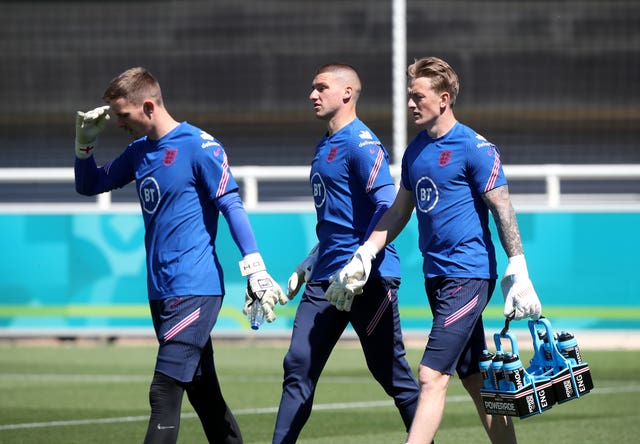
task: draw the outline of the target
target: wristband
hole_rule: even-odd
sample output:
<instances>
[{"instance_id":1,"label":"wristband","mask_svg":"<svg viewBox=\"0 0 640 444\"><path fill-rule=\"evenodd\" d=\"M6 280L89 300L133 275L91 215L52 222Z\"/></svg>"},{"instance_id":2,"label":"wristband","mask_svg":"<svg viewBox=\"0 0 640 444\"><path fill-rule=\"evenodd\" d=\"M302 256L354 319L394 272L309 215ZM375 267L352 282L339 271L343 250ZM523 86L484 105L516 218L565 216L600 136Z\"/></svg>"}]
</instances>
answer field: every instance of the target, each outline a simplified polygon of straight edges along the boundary
<instances>
[{"instance_id":1,"label":"wristband","mask_svg":"<svg viewBox=\"0 0 640 444\"><path fill-rule=\"evenodd\" d=\"M257 272L262 271L266 271L266 267L260 253L252 253L245 256L239 263L240 270L243 277L248 276Z\"/></svg>"}]
</instances>

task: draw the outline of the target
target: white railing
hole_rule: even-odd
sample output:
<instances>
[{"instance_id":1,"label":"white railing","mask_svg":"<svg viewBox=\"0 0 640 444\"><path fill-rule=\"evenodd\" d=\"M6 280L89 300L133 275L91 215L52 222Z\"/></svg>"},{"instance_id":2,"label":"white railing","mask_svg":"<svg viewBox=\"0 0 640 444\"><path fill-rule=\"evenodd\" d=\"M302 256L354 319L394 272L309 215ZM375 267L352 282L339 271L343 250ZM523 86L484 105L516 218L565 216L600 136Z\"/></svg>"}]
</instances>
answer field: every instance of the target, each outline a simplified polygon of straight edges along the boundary
<instances>
[{"instance_id":1,"label":"white railing","mask_svg":"<svg viewBox=\"0 0 640 444\"><path fill-rule=\"evenodd\" d=\"M518 165L504 166L505 174L509 180L544 180L546 186L544 205L550 208L559 208L562 202L561 181L585 180L606 181L640 180L640 164L617 164L613 165L605 164L584 165L576 164L543 164L541 165ZM636 206L640 204L640 196L634 190L628 193L614 195L605 193L597 195L566 196L568 201L577 202L591 201L592 203L600 205L607 204L619 204ZM513 200L518 200L516 195Z\"/></svg>"},{"instance_id":2,"label":"white railing","mask_svg":"<svg viewBox=\"0 0 640 444\"><path fill-rule=\"evenodd\" d=\"M545 182L545 193L536 199L540 206L553 209L561 207L568 196L561 194L561 181L582 180L606 181L629 180L640 180L640 164L617 164L609 165L605 164L587 165L543 164L539 165L504 165L505 173L510 181L522 181L541 180ZM246 209L257 209L268 206L259 201L259 185L265 182L307 182L309 177L309 166L239 166L232 168L233 174L240 185ZM0 184L73 183L74 179L73 168L0 168ZM608 194L584 195L578 200L583 202L596 200L600 204L613 203L617 202L640 207L640 196L635 190L628 193L616 194L614 199ZM118 205L111 202L111 193L104 193L96 197L97 209L108 210ZM399 181L400 171L399 165L393 165L391 169L394 177ZM270 205L282 208L291 208L291 202L284 202ZM514 201L518 202L518 196L514 194ZM532 196L527 195L527 200ZM0 204L0 208L6 204Z\"/></svg>"}]
</instances>

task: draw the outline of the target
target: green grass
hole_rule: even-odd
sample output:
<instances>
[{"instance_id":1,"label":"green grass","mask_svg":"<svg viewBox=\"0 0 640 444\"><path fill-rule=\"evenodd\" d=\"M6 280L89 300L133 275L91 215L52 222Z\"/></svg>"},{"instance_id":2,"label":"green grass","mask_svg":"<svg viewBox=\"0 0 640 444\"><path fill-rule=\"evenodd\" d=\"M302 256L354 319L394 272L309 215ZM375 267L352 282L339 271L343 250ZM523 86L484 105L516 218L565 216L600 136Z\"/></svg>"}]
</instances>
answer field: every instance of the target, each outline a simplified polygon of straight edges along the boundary
<instances>
[{"instance_id":1,"label":"green grass","mask_svg":"<svg viewBox=\"0 0 640 444\"><path fill-rule=\"evenodd\" d=\"M47 347L0 345L0 443L24 444L31 443L65 444L84 443L141 443L144 437L148 412L147 391L153 369L155 346L123 346L102 344L94 346L70 345ZM640 390L640 359L637 351L603 351L586 350L582 353L589 363L596 388L585 396L554 407L543 414L516 421L519 443L572 443L635 442L640 433L640 411L634 406ZM318 387L315 404L319 409L314 411L299 440L300 444L403 443L405 436L401 421L390 401L368 373L360 349L344 343L334 351ZM225 395L241 426L246 443L270 443L282 381L282 361L286 348L266 343L228 342L215 345L217 365ZM471 404L458 381L454 380L449 391L445 414L437 439L437 443L488 443ZM185 397L179 443L206 442L199 423ZM415 370L422 353L420 349L408 349L408 359ZM523 359L531 357L523 351Z\"/></svg>"}]
</instances>

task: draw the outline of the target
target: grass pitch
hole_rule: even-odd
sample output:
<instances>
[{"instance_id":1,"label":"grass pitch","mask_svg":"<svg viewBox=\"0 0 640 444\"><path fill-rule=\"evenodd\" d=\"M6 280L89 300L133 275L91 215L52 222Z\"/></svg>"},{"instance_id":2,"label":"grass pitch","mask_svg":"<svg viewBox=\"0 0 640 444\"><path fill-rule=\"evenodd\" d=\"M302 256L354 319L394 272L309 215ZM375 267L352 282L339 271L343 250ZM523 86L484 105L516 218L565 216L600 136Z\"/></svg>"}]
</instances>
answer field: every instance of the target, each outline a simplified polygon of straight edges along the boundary
<instances>
[{"instance_id":1,"label":"grass pitch","mask_svg":"<svg viewBox=\"0 0 640 444\"><path fill-rule=\"evenodd\" d=\"M0 344L0 443L29 444L141 443L144 437L148 412L148 388L153 370L156 346L91 345L27 346ZM604 351L586 350L582 353L590 366L595 388L589 394L523 420L515 419L519 443L577 443L635 442L640 434L640 413L635 404L640 391L640 354L636 351ZM367 371L361 349L346 341L336 348L319 383L315 400L315 409L299 440L300 444L375 444L404 443L405 433L399 417L391 402ZM287 345L240 341L214 343L216 363L225 397L236 415L246 443L270 443L282 384L282 361ZM437 443L488 443L470 400L456 379L450 385L444 418L436 439ZM179 443L206 443L198 420L185 396ZM422 353L422 349L408 348L408 360L416 371ZM531 353L522 352L523 362L528 362Z\"/></svg>"}]
</instances>

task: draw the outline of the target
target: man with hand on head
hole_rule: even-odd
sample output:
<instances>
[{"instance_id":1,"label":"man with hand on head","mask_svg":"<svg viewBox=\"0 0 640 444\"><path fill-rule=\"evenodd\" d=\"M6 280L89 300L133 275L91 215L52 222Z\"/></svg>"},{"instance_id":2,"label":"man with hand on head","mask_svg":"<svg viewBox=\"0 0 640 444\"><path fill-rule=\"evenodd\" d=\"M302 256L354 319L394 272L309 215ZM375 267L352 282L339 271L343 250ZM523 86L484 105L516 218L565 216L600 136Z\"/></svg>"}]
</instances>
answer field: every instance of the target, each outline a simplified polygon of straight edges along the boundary
<instances>
[{"instance_id":1,"label":"man with hand on head","mask_svg":"<svg viewBox=\"0 0 640 444\"><path fill-rule=\"evenodd\" d=\"M393 241L406 225L415 209L418 221L420 251L424 259L423 267L426 291L433 316L433 324L419 370L420 400L407 440L411 444L429 443L434 439L443 415L448 384L455 370L473 400L483 425L493 443L514 443L516 439L513 423L510 417L486 415L480 393L483 382L479 372L479 358L486 347L482 313L492 294L497 278L495 250L489 228L489 211L493 215L502 246L508 258L508 265L501 283L505 299L504 315L513 319L540 318L541 306L528 274L517 222L497 147L471 129L456 120L453 109L459 89L458 77L451 67L441 59L429 57L417 61L407 68L410 80L408 106L416 125L423 129L408 146L402 159L401 186L393 203L380 219L373 231L351 260L336 276L326 294L328 300L337 301L352 298L366 287L373 262L387 244ZM355 296L354 305L366 295Z\"/></svg>"},{"instance_id":2,"label":"man with hand on head","mask_svg":"<svg viewBox=\"0 0 640 444\"><path fill-rule=\"evenodd\" d=\"M290 346L284 360L284 383L273 438L273 444L295 443L311 413L316 386L327 360L349 322L358 336L370 371L394 402L407 430L412 421L418 397L418 385L406 360L398 311L397 292L400 281L399 259L394 247L389 245L380 252L371 268L371 277L358 299L343 299L339 310L323 297L329 285L329 277L341 269L371 230L380 214L389 206L395 194L395 188L388 166L388 154L376 136L356 115L356 104L361 91L360 79L354 68L344 64L327 64L318 69L312 84L310 97L316 116L327 124L327 132L316 147L315 156L311 165L310 180L317 217L316 231L319 242L295 270L288 282L288 297L293 298L306 280L306 285L296 313Z\"/></svg>"},{"instance_id":3,"label":"man with hand on head","mask_svg":"<svg viewBox=\"0 0 640 444\"><path fill-rule=\"evenodd\" d=\"M103 96L106 105L87 112L77 112L76 131L75 185L80 194L91 196L119 188L135 181L145 226L145 244L147 256L147 286L151 314L159 346L154 374L149 393L151 411L145 443L176 443L184 390L199 417L209 443L242 443L241 432L222 395L214 363L211 333L224 299L223 271L218 260L215 246L219 214L225 217L233 238L243 257L240 263L241 274L248 278L244 309L245 315L253 303L262 304L267 322L275 320L273 309L277 302L284 304L288 301L278 285L267 272L245 211L223 147L214 137L186 122L179 123L170 115L164 105L159 83L146 68L137 67L127 70L112 80ZM110 118L109 111L115 116L118 125L135 139L119 156L101 167L97 166L93 153L96 140Z\"/></svg>"}]
</instances>

